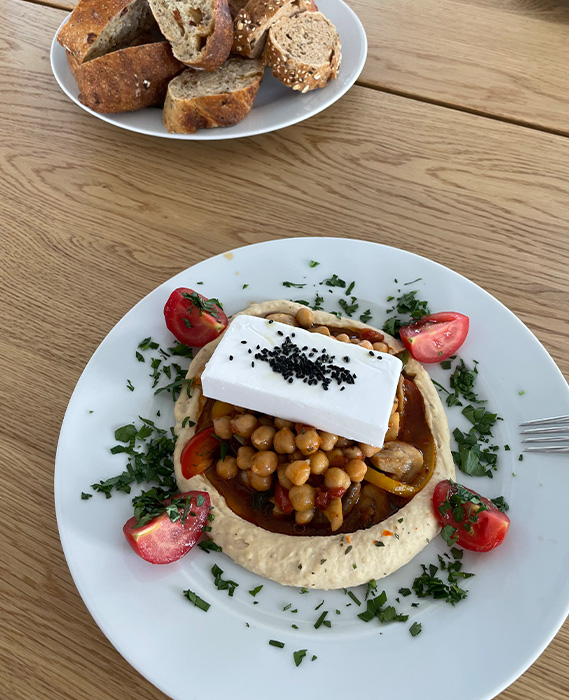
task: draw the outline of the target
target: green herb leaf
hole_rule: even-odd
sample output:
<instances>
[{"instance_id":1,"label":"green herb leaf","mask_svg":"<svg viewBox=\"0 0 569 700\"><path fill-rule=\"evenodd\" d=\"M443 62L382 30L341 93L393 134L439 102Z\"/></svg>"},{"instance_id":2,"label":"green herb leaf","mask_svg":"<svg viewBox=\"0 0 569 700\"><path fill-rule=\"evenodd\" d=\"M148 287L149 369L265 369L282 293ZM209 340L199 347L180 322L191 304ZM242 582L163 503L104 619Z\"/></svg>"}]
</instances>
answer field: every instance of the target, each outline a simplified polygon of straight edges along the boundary
<instances>
[{"instance_id":1,"label":"green herb leaf","mask_svg":"<svg viewBox=\"0 0 569 700\"><path fill-rule=\"evenodd\" d=\"M183 595L192 603L197 607L203 611L207 612L211 606L211 605L204 600L200 597L194 592L189 589L184 591L183 590Z\"/></svg>"},{"instance_id":2,"label":"green herb leaf","mask_svg":"<svg viewBox=\"0 0 569 700\"><path fill-rule=\"evenodd\" d=\"M418 635L422 630L422 624L417 622L414 622L409 629L409 631L412 637L414 637Z\"/></svg>"},{"instance_id":3,"label":"green herb leaf","mask_svg":"<svg viewBox=\"0 0 569 700\"><path fill-rule=\"evenodd\" d=\"M307 649L304 649L296 651L293 654L294 661L296 666L298 667L307 654Z\"/></svg>"}]
</instances>

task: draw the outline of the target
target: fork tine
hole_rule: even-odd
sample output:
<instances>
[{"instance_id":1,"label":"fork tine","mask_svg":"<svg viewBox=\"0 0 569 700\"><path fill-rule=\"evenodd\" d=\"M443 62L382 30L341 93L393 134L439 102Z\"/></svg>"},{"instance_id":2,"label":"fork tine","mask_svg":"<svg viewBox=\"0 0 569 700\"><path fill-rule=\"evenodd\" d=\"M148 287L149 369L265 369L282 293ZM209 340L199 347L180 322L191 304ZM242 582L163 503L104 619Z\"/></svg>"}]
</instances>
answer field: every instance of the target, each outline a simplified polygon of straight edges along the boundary
<instances>
[{"instance_id":1,"label":"fork tine","mask_svg":"<svg viewBox=\"0 0 569 700\"><path fill-rule=\"evenodd\" d=\"M520 423L520 426L527 426L534 425L532 426L542 425L546 425L556 423L569 423L569 415L563 415L559 416L541 419L535 419L527 421Z\"/></svg>"},{"instance_id":2,"label":"fork tine","mask_svg":"<svg viewBox=\"0 0 569 700\"><path fill-rule=\"evenodd\" d=\"M545 446L533 447L524 447L523 451L526 452L556 453L569 453L569 446Z\"/></svg>"},{"instance_id":3,"label":"fork tine","mask_svg":"<svg viewBox=\"0 0 569 700\"><path fill-rule=\"evenodd\" d=\"M566 426L549 426L543 427L527 428L520 431L520 434L550 434L566 432L568 428L567 424Z\"/></svg>"},{"instance_id":4,"label":"fork tine","mask_svg":"<svg viewBox=\"0 0 569 700\"><path fill-rule=\"evenodd\" d=\"M550 443L569 442L569 435L564 435L562 436L536 437L530 437L522 439L522 443Z\"/></svg>"}]
</instances>

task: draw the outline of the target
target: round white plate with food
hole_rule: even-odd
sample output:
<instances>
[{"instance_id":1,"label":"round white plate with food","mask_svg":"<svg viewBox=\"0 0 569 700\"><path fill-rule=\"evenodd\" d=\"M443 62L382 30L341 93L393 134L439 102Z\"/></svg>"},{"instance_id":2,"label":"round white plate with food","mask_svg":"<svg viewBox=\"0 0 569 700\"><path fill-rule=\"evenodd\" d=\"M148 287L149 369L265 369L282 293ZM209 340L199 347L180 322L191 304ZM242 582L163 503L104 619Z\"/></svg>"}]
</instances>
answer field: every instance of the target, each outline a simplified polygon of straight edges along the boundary
<instances>
[{"instance_id":1,"label":"round white plate with food","mask_svg":"<svg viewBox=\"0 0 569 700\"><path fill-rule=\"evenodd\" d=\"M150 107L133 112L118 114L104 114L93 111L79 101L77 85L68 65L64 49L56 42L57 32L52 42L50 55L52 71L59 85L66 95L81 108L100 119L121 128L146 135L185 140L219 140L246 137L270 132L293 125L319 113L341 98L355 82L364 67L367 54L367 39L363 26L354 11L342 0L323 0L319 4L320 11L328 17L336 27L342 43L342 61L337 77L325 87L301 94L288 88L273 76L269 68L265 68L265 74L252 110L242 122L230 127L198 130L195 134L183 134L169 133L164 126L162 119L162 108Z\"/></svg>"},{"instance_id":2,"label":"round white plate with food","mask_svg":"<svg viewBox=\"0 0 569 700\"><path fill-rule=\"evenodd\" d=\"M433 700L451 693L464 700L488 700L505 688L530 666L559 629L569 611L568 552L563 508L554 507L560 493L569 488L569 475L563 455L522 454L517 425L523 420L569 413L569 389L557 366L529 330L496 299L471 282L443 266L404 251L372 243L334 238L302 238L269 242L240 248L204 261L170 279L138 303L108 334L86 367L71 398L61 430L55 469L55 499L61 540L74 581L92 616L113 645L140 673L174 700L234 696L263 697L269 687L272 698L313 698L323 692L323 683L333 683L338 697L368 694L372 668L384 697ZM176 380L175 367L167 378L161 371L165 364L187 366L188 359L159 354L176 343L164 324L163 307L172 290L184 286L220 300L229 316L254 303L281 298L318 304L329 311L349 313L379 328L407 304L425 300L431 312L457 311L470 317L470 332L450 370L437 364L427 366L446 406L451 376L462 359L467 382L488 413L497 413L488 442L479 446L498 457L492 478L457 472L458 481L490 498L505 497L512 523L503 544L489 553L465 552L459 560L439 535L410 562L374 585L327 591L281 585L243 569L223 553L193 548L183 559L165 566L152 565L137 556L127 544L121 529L132 514L131 499L140 489L133 483L131 495L113 490L110 500L90 488L124 472L127 460L124 426L169 428L174 425L172 397L156 390ZM451 432L457 427L465 434L473 426L462 413L472 398L446 409ZM374 599L382 612L366 623L360 616ZM437 590L443 598L424 596Z\"/></svg>"}]
</instances>

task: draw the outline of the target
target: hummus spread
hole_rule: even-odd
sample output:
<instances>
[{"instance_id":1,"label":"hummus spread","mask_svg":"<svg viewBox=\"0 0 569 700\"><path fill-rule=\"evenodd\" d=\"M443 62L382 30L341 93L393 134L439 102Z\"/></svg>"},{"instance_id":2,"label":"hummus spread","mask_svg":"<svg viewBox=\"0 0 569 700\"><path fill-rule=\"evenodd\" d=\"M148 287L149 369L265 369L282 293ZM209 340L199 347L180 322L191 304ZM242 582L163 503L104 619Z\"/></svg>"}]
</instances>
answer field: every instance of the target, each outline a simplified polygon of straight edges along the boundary
<instances>
[{"instance_id":1,"label":"hummus spread","mask_svg":"<svg viewBox=\"0 0 569 700\"><path fill-rule=\"evenodd\" d=\"M200 349L190 366L187 377L192 382L189 392L182 391L175 407L177 442L174 457L176 477L180 491L200 490L209 492L215 517L211 524L211 537L234 561L250 571L283 584L309 588L330 589L354 586L389 575L411 560L438 534L440 528L434 515L431 499L436 483L456 476L450 449L450 438L446 416L438 394L426 371L418 362L409 357L404 368L404 376L416 386L423 398L425 419L431 434L434 451L432 473L425 486L393 514L368 528L341 534L298 536L264 529L240 516L230 508L225 498L208 478L206 471L187 480L182 474L180 456L185 445L194 435L206 401L201 392L200 376L222 336ZM375 329L358 321L315 310L314 324L327 326L332 332L349 329L357 334L365 329ZM302 305L284 300L257 303L240 313L263 317L277 313L295 315ZM400 343L384 333L384 341L393 353L403 349Z\"/></svg>"}]
</instances>

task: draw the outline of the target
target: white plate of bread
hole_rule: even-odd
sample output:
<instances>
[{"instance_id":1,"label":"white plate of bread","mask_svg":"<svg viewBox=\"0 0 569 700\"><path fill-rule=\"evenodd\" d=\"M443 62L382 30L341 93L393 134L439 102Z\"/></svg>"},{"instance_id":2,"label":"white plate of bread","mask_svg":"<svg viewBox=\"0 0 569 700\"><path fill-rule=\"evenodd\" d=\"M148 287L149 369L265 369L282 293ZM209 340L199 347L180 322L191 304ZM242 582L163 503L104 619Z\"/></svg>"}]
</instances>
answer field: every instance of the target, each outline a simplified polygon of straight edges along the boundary
<instances>
[{"instance_id":1,"label":"white plate of bread","mask_svg":"<svg viewBox=\"0 0 569 700\"><path fill-rule=\"evenodd\" d=\"M363 26L353 11L341 0L279 0L81 0L58 30L51 45L51 67L57 82L68 97L87 112L115 126L146 135L187 140L214 140L252 136L287 127L317 114L341 98L354 83L364 66L368 46Z\"/></svg>"}]
</instances>

